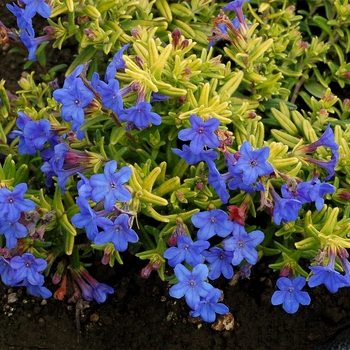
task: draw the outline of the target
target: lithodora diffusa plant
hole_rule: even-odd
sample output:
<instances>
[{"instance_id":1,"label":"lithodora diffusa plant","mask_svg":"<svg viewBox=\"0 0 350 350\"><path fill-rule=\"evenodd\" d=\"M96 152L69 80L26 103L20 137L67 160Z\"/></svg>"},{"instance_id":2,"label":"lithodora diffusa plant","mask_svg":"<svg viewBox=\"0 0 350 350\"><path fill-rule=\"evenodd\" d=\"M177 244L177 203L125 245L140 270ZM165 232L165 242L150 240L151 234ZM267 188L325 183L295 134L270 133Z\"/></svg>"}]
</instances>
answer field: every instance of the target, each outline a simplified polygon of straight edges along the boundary
<instances>
[{"instance_id":1,"label":"lithodora diffusa plant","mask_svg":"<svg viewBox=\"0 0 350 350\"><path fill-rule=\"evenodd\" d=\"M1 279L8 286L26 286L30 294L49 298L52 292L45 287L45 277L60 285L53 297L63 300L68 282L73 285L74 295L67 295L71 303L82 299L103 302L114 289L95 280L87 271L92 257L107 265L122 264L127 250L146 262L140 274L146 279L153 271L172 284L169 293L174 298L185 298L193 316L212 323L218 314L227 314L230 310L222 302L222 292L211 284L222 275L229 280L235 275L249 278L252 266L269 256L271 273L279 276L271 304L281 305L287 313L296 313L300 304L309 305L311 301L303 286L315 287L323 283L333 294L340 288L350 286L349 240L350 222L350 172L349 131L350 99L334 95L350 82L349 43L350 4L346 0L310 1L286 1L236 0L225 4L207 0L175 1L41 1L23 0L6 6L17 19L18 29L10 29L0 21L1 43L11 45L10 54L24 52L29 56L24 68L33 72L20 79L17 93L7 91L5 81L0 82L0 152L3 160L0 169L0 187ZM65 47L68 39L76 43L71 62L50 66L51 57ZM47 18L48 25L38 30L31 24L39 16Z\"/></svg>"}]
</instances>

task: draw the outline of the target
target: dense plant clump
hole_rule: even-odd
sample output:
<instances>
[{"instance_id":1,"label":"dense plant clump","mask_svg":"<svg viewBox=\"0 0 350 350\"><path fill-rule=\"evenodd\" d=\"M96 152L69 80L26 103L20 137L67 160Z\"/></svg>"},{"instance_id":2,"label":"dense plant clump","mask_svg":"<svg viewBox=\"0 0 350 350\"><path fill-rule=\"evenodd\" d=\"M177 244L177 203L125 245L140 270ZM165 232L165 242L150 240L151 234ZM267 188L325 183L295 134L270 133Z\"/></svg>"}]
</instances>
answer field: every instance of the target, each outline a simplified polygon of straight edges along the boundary
<instances>
[{"instance_id":1,"label":"dense plant clump","mask_svg":"<svg viewBox=\"0 0 350 350\"><path fill-rule=\"evenodd\" d=\"M18 29L10 29L0 21L0 43L11 45L13 53L24 52L29 56L24 68L40 71L40 78L34 78L35 71L19 80L20 89L15 94L5 89L5 81L0 81L0 152L2 159L0 170L0 276L8 286L26 286L30 294L47 298L53 294L45 286L45 277L60 285L53 297L62 300L66 294L66 284L71 282L74 292L68 300L75 303L81 298L103 302L114 289L95 280L87 271L93 257L112 267L128 251L147 262L141 273L146 279L153 271L172 284L168 294L175 298L185 298L193 316L212 323L218 314L228 314L222 293L212 282L222 276L230 280L235 274L248 279L252 265L267 256L276 260L270 266L272 275L280 271L271 303L282 306L287 313L295 313L301 305L313 303L304 288L324 284L332 294L350 285L349 240L350 224L350 125L350 99L333 95L332 90L346 87L350 83L349 42L350 4L344 0L311 1L299 2L291 0L263 1L236 0L226 3L204 0L176 1L41 1L24 0L6 6L17 19ZM48 58L64 47L68 39L76 42L76 53L69 67L64 64L48 66ZM39 37L31 22L37 15L49 22ZM173 275L166 275L166 266L173 268Z\"/></svg>"}]
</instances>

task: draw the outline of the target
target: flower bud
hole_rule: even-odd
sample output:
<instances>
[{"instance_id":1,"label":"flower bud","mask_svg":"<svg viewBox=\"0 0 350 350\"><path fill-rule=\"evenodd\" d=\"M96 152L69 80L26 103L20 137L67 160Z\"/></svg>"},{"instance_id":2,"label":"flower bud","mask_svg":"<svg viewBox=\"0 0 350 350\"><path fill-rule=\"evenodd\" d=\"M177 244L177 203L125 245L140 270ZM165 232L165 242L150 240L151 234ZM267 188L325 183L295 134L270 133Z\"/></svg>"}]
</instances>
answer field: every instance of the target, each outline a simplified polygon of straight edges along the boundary
<instances>
[{"instance_id":1,"label":"flower bud","mask_svg":"<svg viewBox=\"0 0 350 350\"><path fill-rule=\"evenodd\" d=\"M148 279L153 269L151 263L149 263L146 267L142 268L141 273L141 277L147 279Z\"/></svg>"},{"instance_id":2,"label":"flower bud","mask_svg":"<svg viewBox=\"0 0 350 350\"><path fill-rule=\"evenodd\" d=\"M171 34L172 39L173 39L172 43L174 50L176 50L181 38L181 33L179 29L177 27Z\"/></svg>"}]
</instances>

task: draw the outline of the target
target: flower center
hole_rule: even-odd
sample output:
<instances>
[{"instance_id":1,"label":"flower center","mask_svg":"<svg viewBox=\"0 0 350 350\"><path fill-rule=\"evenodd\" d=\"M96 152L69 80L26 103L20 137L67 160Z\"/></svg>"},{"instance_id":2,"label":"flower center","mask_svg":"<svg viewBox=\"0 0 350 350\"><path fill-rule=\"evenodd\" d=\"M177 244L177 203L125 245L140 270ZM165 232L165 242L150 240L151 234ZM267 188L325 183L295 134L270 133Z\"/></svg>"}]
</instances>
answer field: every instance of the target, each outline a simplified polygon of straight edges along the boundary
<instances>
[{"instance_id":1,"label":"flower center","mask_svg":"<svg viewBox=\"0 0 350 350\"><path fill-rule=\"evenodd\" d=\"M203 134L204 132L204 128L203 127L199 127L197 130L197 131L199 134Z\"/></svg>"},{"instance_id":2,"label":"flower center","mask_svg":"<svg viewBox=\"0 0 350 350\"><path fill-rule=\"evenodd\" d=\"M117 187L115 182L110 182L109 187L110 185L110 189L115 190L116 188Z\"/></svg>"},{"instance_id":3,"label":"flower center","mask_svg":"<svg viewBox=\"0 0 350 350\"><path fill-rule=\"evenodd\" d=\"M15 202L15 200L13 196L9 196L7 200L9 204L10 203L11 204Z\"/></svg>"},{"instance_id":4,"label":"flower center","mask_svg":"<svg viewBox=\"0 0 350 350\"><path fill-rule=\"evenodd\" d=\"M253 160L250 161L250 165L251 167L255 167L259 164L258 163L257 161L253 159Z\"/></svg>"},{"instance_id":5,"label":"flower center","mask_svg":"<svg viewBox=\"0 0 350 350\"><path fill-rule=\"evenodd\" d=\"M31 267L32 263L30 260L28 260L25 262L25 266L28 268Z\"/></svg>"},{"instance_id":6,"label":"flower center","mask_svg":"<svg viewBox=\"0 0 350 350\"><path fill-rule=\"evenodd\" d=\"M245 242L243 241L238 241L237 244L239 248L243 248L245 246Z\"/></svg>"},{"instance_id":7,"label":"flower center","mask_svg":"<svg viewBox=\"0 0 350 350\"><path fill-rule=\"evenodd\" d=\"M194 280L189 280L189 282L188 282L191 287L194 287L196 285L196 281Z\"/></svg>"},{"instance_id":8,"label":"flower center","mask_svg":"<svg viewBox=\"0 0 350 350\"><path fill-rule=\"evenodd\" d=\"M215 217L210 217L210 223L213 224L217 222L215 221L217 221Z\"/></svg>"},{"instance_id":9,"label":"flower center","mask_svg":"<svg viewBox=\"0 0 350 350\"><path fill-rule=\"evenodd\" d=\"M118 233L122 231L122 229L121 225L116 225L115 227L115 231Z\"/></svg>"}]
</instances>

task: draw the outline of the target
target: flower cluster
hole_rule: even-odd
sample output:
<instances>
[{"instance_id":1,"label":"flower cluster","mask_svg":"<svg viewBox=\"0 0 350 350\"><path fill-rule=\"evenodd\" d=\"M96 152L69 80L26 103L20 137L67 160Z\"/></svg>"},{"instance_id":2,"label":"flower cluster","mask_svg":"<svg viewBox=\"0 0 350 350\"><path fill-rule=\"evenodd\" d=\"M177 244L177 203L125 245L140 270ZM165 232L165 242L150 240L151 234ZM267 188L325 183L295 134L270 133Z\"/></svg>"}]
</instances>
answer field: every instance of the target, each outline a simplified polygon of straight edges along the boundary
<instances>
[{"instance_id":1,"label":"flower cluster","mask_svg":"<svg viewBox=\"0 0 350 350\"><path fill-rule=\"evenodd\" d=\"M197 235L197 239L194 243L190 237L181 235L177 237L177 247L170 247L165 251L163 256L167 259L170 266L174 267L174 271L178 281L169 291L170 295L176 298L185 297L187 303L193 310L189 313L193 316L200 316L205 322L213 322L216 318L215 314L226 314L229 310L225 305L219 302L221 295L220 291L207 282L206 279L214 280L218 278L222 275L226 278L231 279L234 273L233 266L237 266L244 262L254 266L258 260L258 254L255 248L264 240L264 235L262 231L257 230L247 233L242 225L229 220L229 216L222 210L215 209L210 211L197 213L192 216L192 222L195 227L199 228ZM207 250L211 246L208 240L214 236L225 238L221 243L221 247L214 246ZM192 267L192 271L188 270L183 264L184 262Z\"/></svg>"},{"instance_id":2,"label":"flower cluster","mask_svg":"<svg viewBox=\"0 0 350 350\"><path fill-rule=\"evenodd\" d=\"M15 247L19 238L27 237L28 232L27 227L21 223L21 216L23 217L24 213L30 212L36 208L35 204L32 200L23 198L28 188L27 184L23 183L19 183L12 191L6 188L0 188L0 207L1 205L0 213L1 217L0 222L0 233L6 237L6 247L10 249Z\"/></svg>"},{"instance_id":3,"label":"flower cluster","mask_svg":"<svg viewBox=\"0 0 350 350\"><path fill-rule=\"evenodd\" d=\"M70 1L24 0L6 6L16 16L19 30L9 29L0 20L0 42L29 52L24 68L40 66L40 74L33 73L20 79L20 90L14 95L5 89L4 80L0 80L0 272L3 282L12 286L26 285L31 294L47 297L52 294L44 287L44 276L52 275L53 284L60 284L53 297L62 300L70 289L73 293L68 300L74 302L82 298L103 303L114 288L97 281L85 269L91 257L98 257L103 264L122 263L127 250L147 263L140 274L147 279L153 270L164 280L175 282L168 292L175 298L185 298L192 316L211 322L229 312L215 280L231 279L234 275L248 278L254 265L266 255L277 257L270 267L280 272L272 302L291 314L311 302L304 286L312 288L324 283L330 292L349 286L350 266L348 259L350 221L349 188L350 143L346 121L350 114L350 100L341 101L326 86L349 83L349 67L341 50L349 17L335 0L318 23L310 16L308 26L299 26L302 17L287 2L281 10L278 0L257 10L246 0L236 0L223 4L204 2L198 7L179 1L169 5L167 1L151 2L145 7L126 1L121 8L113 2L96 2L96 6ZM44 40L55 40L50 47L54 56L71 36L76 39L77 49L62 81L58 80L66 63L49 67L53 60L46 60ZM310 43L304 42L305 28L322 22L337 30L324 31L321 42L316 36ZM37 37L31 21L36 14L48 19L49 26L42 29L46 35ZM297 111L300 98L309 110ZM168 277L167 264L175 273ZM210 24L214 34L207 39ZM327 73L322 77L319 62Z\"/></svg>"},{"instance_id":4,"label":"flower cluster","mask_svg":"<svg viewBox=\"0 0 350 350\"><path fill-rule=\"evenodd\" d=\"M21 256L16 255L12 257L6 256L1 256L0 265L0 273L3 283L12 286L22 286L27 287L28 292L32 295L37 296L41 296L44 298L48 298L52 296L52 294L44 285L44 276L41 274L47 266L47 262L43 259L37 258L31 253L25 253Z\"/></svg>"},{"instance_id":5,"label":"flower cluster","mask_svg":"<svg viewBox=\"0 0 350 350\"><path fill-rule=\"evenodd\" d=\"M35 38L35 32L32 23L32 18L37 14L41 15L44 19L50 17L51 13L51 9L49 5L43 0L31 1L33 0L24 0L20 3L26 5L24 9L20 7L15 3L11 4L7 4L6 6L16 17L18 26L21 30L19 36L20 39L29 52L28 56L29 60L36 61L36 51L38 46L42 43L51 39L53 37L49 34Z\"/></svg>"}]
</instances>

